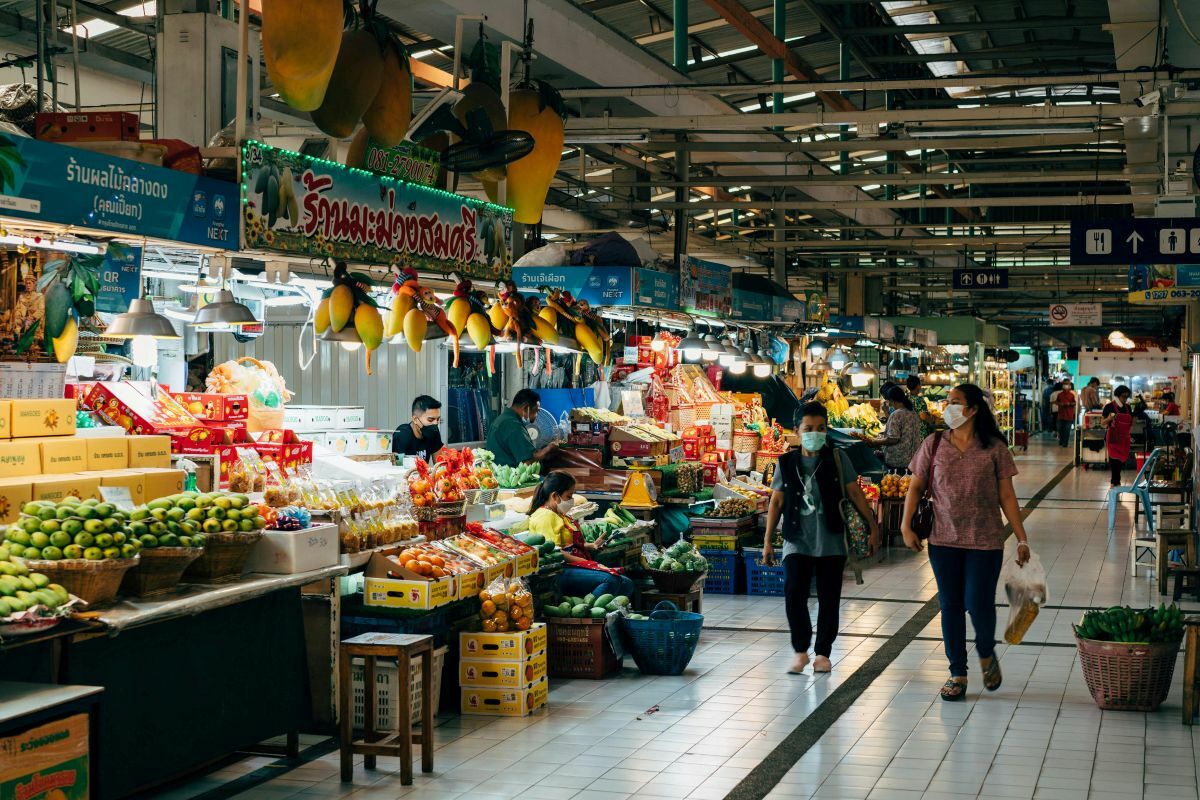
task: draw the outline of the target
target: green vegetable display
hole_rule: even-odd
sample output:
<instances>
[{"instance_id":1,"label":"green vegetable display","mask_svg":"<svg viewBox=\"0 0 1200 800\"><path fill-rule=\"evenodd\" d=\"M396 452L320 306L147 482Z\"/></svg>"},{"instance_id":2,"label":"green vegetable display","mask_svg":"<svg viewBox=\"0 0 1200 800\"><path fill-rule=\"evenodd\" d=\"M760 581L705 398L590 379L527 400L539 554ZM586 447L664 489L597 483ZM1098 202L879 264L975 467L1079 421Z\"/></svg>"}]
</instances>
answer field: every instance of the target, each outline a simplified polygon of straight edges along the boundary
<instances>
[{"instance_id":1,"label":"green vegetable display","mask_svg":"<svg viewBox=\"0 0 1200 800\"><path fill-rule=\"evenodd\" d=\"M668 572L692 572L699 573L707 571L708 563L691 542L681 540L645 561L648 568Z\"/></svg>"},{"instance_id":2,"label":"green vegetable display","mask_svg":"<svg viewBox=\"0 0 1200 800\"><path fill-rule=\"evenodd\" d=\"M1074 628L1080 638L1125 643L1164 642L1178 642L1183 636L1183 614L1175 603L1168 606L1161 604L1158 608L1134 609L1128 606L1122 607L1115 606L1105 610L1090 610L1085 612L1081 620Z\"/></svg>"},{"instance_id":3,"label":"green vegetable display","mask_svg":"<svg viewBox=\"0 0 1200 800\"><path fill-rule=\"evenodd\" d=\"M522 464L515 467L496 465L493 469L493 474L501 488L511 489L520 488L538 482L541 476L540 469L540 464L534 463L532 464Z\"/></svg>"},{"instance_id":4,"label":"green vegetable display","mask_svg":"<svg viewBox=\"0 0 1200 800\"><path fill-rule=\"evenodd\" d=\"M547 604L543 606L543 613L545 617L572 618L601 618L622 608L628 607L630 603L629 597L606 594L596 597L589 594L584 597L566 597L560 604Z\"/></svg>"}]
</instances>

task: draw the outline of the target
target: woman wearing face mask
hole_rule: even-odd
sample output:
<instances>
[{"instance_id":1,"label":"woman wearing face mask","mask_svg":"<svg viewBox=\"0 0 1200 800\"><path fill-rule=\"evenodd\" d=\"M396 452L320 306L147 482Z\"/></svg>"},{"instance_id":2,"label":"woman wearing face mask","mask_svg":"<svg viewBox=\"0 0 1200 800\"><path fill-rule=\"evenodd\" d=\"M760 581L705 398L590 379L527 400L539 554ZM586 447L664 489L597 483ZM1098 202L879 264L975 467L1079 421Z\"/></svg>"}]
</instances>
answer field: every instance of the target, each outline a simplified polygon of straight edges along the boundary
<instances>
[{"instance_id":1,"label":"woman wearing face mask","mask_svg":"<svg viewBox=\"0 0 1200 800\"><path fill-rule=\"evenodd\" d=\"M866 439L867 443L873 446L882 448L884 462L890 469L906 469L922 441L920 420L906 391L898 386L892 386L883 395L890 410L887 420L884 435L874 439Z\"/></svg>"},{"instance_id":2,"label":"woman wearing face mask","mask_svg":"<svg viewBox=\"0 0 1200 800\"><path fill-rule=\"evenodd\" d=\"M590 593L596 596L608 593L632 598L634 587L632 581L615 570L599 564L590 558L594 552L604 547L605 539L603 535L593 542L586 542L578 523L564 514L573 504L573 498L576 481L573 476L561 471L553 471L546 475L536 489L530 508L529 531L544 536L561 548L567 565L558 580L558 588L563 595L582 597Z\"/></svg>"},{"instance_id":3,"label":"woman wearing face mask","mask_svg":"<svg viewBox=\"0 0 1200 800\"><path fill-rule=\"evenodd\" d=\"M1008 520L1018 541L1017 560L1022 566L1031 556L1012 479L1018 471L980 387L965 383L950 391L943 419L951 431L926 439L910 466L913 474L903 513L902 531L906 545L916 553L925 547L911 525L920 498L931 479L935 523L928 541L929 559L937 582L944 644L951 675L940 691L943 701L963 700L967 688L966 613L971 615L984 685L990 692L1000 688L1002 676L994 649L996 620L995 594L1002 563L1005 536L1000 510Z\"/></svg>"},{"instance_id":4,"label":"woman wearing face mask","mask_svg":"<svg viewBox=\"0 0 1200 800\"><path fill-rule=\"evenodd\" d=\"M858 474L849 458L827 442L828 412L821 403L810 402L801 407L799 428L801 447L780 457L773 481L763 551L764 563L774 563L773 539L782 517L783 563L785 570L785 604L794 653L788 672L800 673L809 662L808 650L812 639L812 625L807 606L811 579L815 573L819 606L813 672L829 672L831 649L838 630L838 611L843 573L847 558L844 526L839 507L843 496L849 497L870 526L870 541L872 552L879 546L879 531L874 515L857 482Z\"/></svg>"},{"instance_id":5,"label":"woman wearing face mask","mask_svg":"<svg viewBox=\"0 0 1200 800\"><path fill-rule=\"evenodd\" d=\"M1107 429L1105 440L1111 475L1110 480L1111 487L1118 487L1121 482L1121 473L1129 457L1131 449L1131 433L1134 416L1128 401L1132 393L1129 387L1122 385L1115 388L1113 401L1109 402L1102 410L1102 425Z\"/></svg>"},{"instance_id":6,"label":"woman wearing face mask","mask_svg":"<svg viewBox=\"0 0 1200 800\"><path fill-rule=\"evenodd\" d=\"M392 437L392 453L402 456L415 456L431 463L434 455L444 447L440 429L442 403L427 395L421 395L414 400L411 409L411 420L397 428Z\"/></svg>"}]
</instances>

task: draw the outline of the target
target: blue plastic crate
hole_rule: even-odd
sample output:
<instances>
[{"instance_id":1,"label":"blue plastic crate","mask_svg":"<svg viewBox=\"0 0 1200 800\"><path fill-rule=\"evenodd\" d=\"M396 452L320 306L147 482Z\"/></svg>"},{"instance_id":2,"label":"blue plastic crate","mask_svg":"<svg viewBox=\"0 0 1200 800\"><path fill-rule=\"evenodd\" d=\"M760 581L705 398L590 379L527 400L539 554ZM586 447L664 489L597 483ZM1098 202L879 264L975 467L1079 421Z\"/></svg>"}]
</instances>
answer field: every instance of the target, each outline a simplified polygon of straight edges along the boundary
<instances>
[{"instance_id":1,"label":"blue plastic crate","mask_svg":"<svg viewBox=\"0 0 1200 800\"><path fill-rule=\"evenodd\" d=\"M783 565L767 566L762 564L762 550L744 549L744 554L747 594L761 596L780 596L784 595L785 573Z\"/></svg>"},{"instance_id":2,"label":"blue plastic crate","mask_svg":"<svg viewBox=\"0 0 1200 800\"><path fill-rule=\"evenodd\" d=\"M704 585L705 593L722 594L733 594L737 591L741 569L740 564L740 554L736 552L717 550L700 550L702 554L708 562L709 566Z\"/></svg>"},{"instance_id":3,"label":"blue plastic crate","mask_svg":"<svg viewBox=\"0 0 1200 800\"><path fill-rule=\"evenodd\" d=\"M343 615L341 619L341 636L343 640L367 633L412 634L427 634L433 636L435 648L446 644L446 615L443 609L435 609L419 616L405 617L353 615Z\"/></svg>"}]
</instances>

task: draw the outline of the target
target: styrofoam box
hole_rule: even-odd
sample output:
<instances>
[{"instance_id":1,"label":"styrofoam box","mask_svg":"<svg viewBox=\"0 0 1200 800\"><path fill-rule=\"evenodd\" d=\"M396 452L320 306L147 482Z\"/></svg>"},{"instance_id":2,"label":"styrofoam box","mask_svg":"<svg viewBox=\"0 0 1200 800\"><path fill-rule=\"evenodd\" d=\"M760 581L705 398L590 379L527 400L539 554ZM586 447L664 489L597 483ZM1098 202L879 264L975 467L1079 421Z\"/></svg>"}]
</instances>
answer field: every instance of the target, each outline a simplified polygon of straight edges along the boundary
<instances>
[{"instance_id":1,"label":"styrofoam box","mask_svg":"<svg viewBox=\"0 0 1200 800\"><path fill-rule=\"evenodd\" d=\"M395 718L397 687L398 664L392 661L376 659L376 677L377 705L375 726L377 730L395 730L398 722ZM364 727L364 659L356 658L351 661L353 725L357 730ZM410 659L410 720L415 725L419 723L423 706L421 689L423 681L420 658ZM433 671L431 691L436 713L440 697L442 676L447 647L434 649L432 663Z\"/></svg>"},{"instance_id":2,"label":"styrofoam box","mask_svg":"<svg viewBox=\"0 0 1200 800\"><path fill-rule=\"evenodd\" d=\"M252 550L247 566L247 571L272 574L297 574L339 564L339 547L338 526L334 524L321 524L298 531L264 531L264 536Z\"/></svg>"},{"instance_id":3,"label":"styrofoam box","mask_svg":"<svg viewBox=\"0 0 1200 800\"><path fill-rule=\"evenodd\" d=\"M316 431L328 431L336 427L335 422L337 415L341 408L337 406L295 405L287 405L284 410L284 424L286 428L299 432Z\"/></svg>"},{"instance_id":4,"label":"styrofoam box","mask_svg":"<svg viewBox=\"0 0 1200 800\"><path fill-rule=\"evenodd\" d=\"M365 427L365 407L339 407L335 413L334 428L347 430L360 429Z\"/></svg>"}]
</instances>

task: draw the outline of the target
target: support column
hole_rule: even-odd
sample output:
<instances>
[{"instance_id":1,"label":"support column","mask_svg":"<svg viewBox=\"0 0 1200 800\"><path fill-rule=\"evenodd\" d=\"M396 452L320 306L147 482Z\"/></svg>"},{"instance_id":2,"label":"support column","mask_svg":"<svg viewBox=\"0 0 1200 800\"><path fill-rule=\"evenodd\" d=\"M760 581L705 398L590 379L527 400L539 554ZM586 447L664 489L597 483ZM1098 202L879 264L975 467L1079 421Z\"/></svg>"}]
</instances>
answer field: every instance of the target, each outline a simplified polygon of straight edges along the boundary
<instances>
[{"instance_id":1,"label":"support column","mask_svg":"<svg viewBox=\"0 0 1200 800\"><path fill-rule=\"evenodd\" d=\"M677 133L677 144L675 160L676 170L676 180L681 182L675 191L675 202L682 204L686 204L688 200L689 189L687 183L689 171L690 157L686 136ZM676 268L680 270L684 268L687 255L688 229L688 210L681 207L674 212L674 259Z\"/></svg>"},{"instance_id":2,"label":"support column","mask_svg":"<svg viewBox=\"0 0 1200 800\"><path fill-rule=\"evenodd\" d=\"M776 246L773 253L774 257L772 279L783 287L788 289L787 274L786 249L780 246ZM773 238L775 243L783 243L786 239L786 212L777 208L774 213L774 225Z\"/></svg>"},{"instance_id":3,"label":"support column","mask_svg":"<svg viewBox=\"0 0 1200 800\"><path fill-rule=\"evenodd\" d=\"M775 37L786 46L786 12L787 0L774 0L773 17L773 32ZM772 79L774 83L779 84L784 82L784 64L783 59L772 59ZM772 98L772 106L774 113L781 113L783 108L783 92L775 92Z\"/></svg>"},{"instance_id":4,"label":"support column","mask_svg":"<svg viewBox=\"0 0 1200 800\"><path fill-rule=\"evenodd\" d=\"M673 51L674 67L683 74L687 74L689 70L688 65L688 0L674 0L673 27Z\"/></svg>"}]
</instances>

